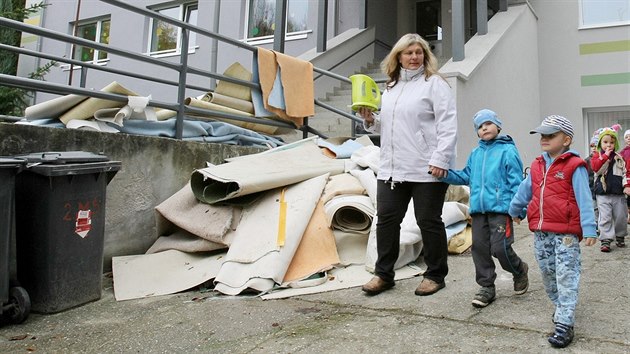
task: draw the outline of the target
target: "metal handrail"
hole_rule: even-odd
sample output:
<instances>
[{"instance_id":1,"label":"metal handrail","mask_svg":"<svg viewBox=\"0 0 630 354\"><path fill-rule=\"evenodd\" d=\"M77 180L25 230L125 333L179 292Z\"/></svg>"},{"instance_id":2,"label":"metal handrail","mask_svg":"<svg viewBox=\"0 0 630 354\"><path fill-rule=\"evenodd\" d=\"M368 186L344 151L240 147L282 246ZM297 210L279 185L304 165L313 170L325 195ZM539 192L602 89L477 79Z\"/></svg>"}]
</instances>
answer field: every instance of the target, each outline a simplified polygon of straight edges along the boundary
<instances>
[{"instance_id":1,"label":"metal handrail","mask_svg":"<svg viewBox=\"0 0 630 354\"><path fill-rule=\"evenodd\" d=\"M100 65L67 58L44 53L22 48L15 47L0 43L0 49L5 50L12 51L20 54L25 55L47 59L57 62L61 62L74 65L75 68L80 67L85 67L110 73L123 75L136 78L168 85L177 86L178 82L173 81L151 76L115 69ZM194 85L186 84L187 88L204 91L208 88Z\"/></svg>"},{"instance_id":2,"label":"metal handrail","mask_svg":"<svg viewBox=\"0 0 630 354\"><path fill-rule=\"evenodd\" d=\"M90 63L0 44L0 49L13 51L21 54L53 60L83 67L159 83L178 86L178 102L174 104L150 99L148 106L173 110L177 112L176 137L182 139L183 119L185 114L187 119L202 119L185 113L196 113L241 121L296 129L291 123L238 115L219 111L187 106L183 105L184 93L186 88L204 91L208 88L186 84L186 77L188 73L220 80L260 90L260 85L254 82L237 79L187 65L187 50L181 50L181 63L175 63L162 60L149 56L111 46L5 18L0 17L0 25L44 37L98 50L170 69L179 73L180 77L178 82L163 79L106 67ZM2 85L57 94L74 94L123 102L127 102L128 98L122 95L90 90L35 80L0 74ZM192 31L253 52L258 51L257 47L239 41L164 15L154 11L132 5L116 0L99 0L117 7L178 26L182 29L184 43L188 38L188 31ZM315 104L356 122L362 121L350 114L315 99ZM314 71L344 82L351 82L348 78L326 70L314 67ZM308 126L308 118L306 116L304 126L297 129L302 130L305 138L310 133L325 136L324 134ZM188 48L186 42L181 48Z\"/></svg>"},{"instance_id":3,"label":"metal handrail","mask_svg":"<svg viewBox=\"0 0 630 354\"><path fill-rule=\"evenodd\" d=\"M120 102L128 102L128 96L118 94L92 90L37 80L18 77L4 74L0 74L0 79L3 84L14 87L29 89L35 88L43 92L59 94L73 94ZM286 128L295 129L295 126L285 122L272 120L264 120L264 124L260 119L218 111L204 109L202 108L185 106L185 113L210 114L217 117L253 123L257 123ZM178 104L165 102L151 99L147 105L153 107L167 109L175 111L178 109ZM202 120L202 118L191 116L186 117L193 120Z\"/></svg>"}]
</instances>

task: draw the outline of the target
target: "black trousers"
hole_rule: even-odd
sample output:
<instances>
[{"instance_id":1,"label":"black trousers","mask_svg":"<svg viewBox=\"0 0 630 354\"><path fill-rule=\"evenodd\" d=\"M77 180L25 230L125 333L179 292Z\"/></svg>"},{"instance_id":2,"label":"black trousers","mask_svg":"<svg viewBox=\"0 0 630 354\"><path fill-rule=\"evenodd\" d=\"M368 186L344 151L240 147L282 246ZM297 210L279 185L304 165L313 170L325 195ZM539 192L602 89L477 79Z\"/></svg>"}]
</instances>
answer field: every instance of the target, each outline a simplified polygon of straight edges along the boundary
<instances>
[{"instance_id":1,"label":"black trousers","mask_svg":"<svg viewBox=\"0 0 630 354\"><path fill-rule=\"evenodd\" d=\"M394 266L399 254L400 244L400 226L409 205L409 201L413 198L414 211L417 223L422 235L424 260L427 268L423 276L439 283L443 282L448 272L447 258L448 254L445 227L441 217L446 191L448 187L447 183L437 182L422 183L412 182L403 182L395 183L393 189L390 181L377 180L377 250L378 256L375 267L375 274L384 280L389 282L394 280Z\"/></svg>"},{"instance_id":2,"label":"black trousers","mask_svg":"<svg viewBox=\"0 0 630 354\"><path fill-rule=\"evenodd\" d=\"M513 222L510 216L506 214L488 213L486 214L472 214L472 256L476 272L476 281L480 286L487 287L493 286L497 275L493 257L497 258L502 269L515 275L520 275L523 269L522 259L515 252L512 247L514 241L513 226Z\"/></svg>"}]
</instances>

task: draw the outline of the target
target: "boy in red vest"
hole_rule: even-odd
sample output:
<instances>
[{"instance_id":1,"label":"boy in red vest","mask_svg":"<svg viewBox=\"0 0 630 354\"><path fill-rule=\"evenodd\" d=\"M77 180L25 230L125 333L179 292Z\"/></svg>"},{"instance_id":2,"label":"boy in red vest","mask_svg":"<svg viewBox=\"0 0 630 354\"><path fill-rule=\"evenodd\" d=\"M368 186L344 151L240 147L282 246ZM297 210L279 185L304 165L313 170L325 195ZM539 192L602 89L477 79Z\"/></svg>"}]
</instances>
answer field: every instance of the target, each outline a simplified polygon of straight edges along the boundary
<instances>
[{"instance_id":1,"label":"boy in red vest","mask_svg":"<svg viewBox=\"0 0 630 354\"><path fill-rule=\"evenodd\" d=\"M596 228L591 193L588 182L586 163L576 151L569 149L573 136L573 126L569 120L562 116L552 115L545 118L540 126L529 133L540 133L540 144L544 153L532 162L530 172L520 186L510 205L509 213L518 224L526 213L530 230L534 232L534 243L535 255L542 274L542 280L547 294L555 306L553 321L555 325L554 333L548 337L549 343L555 347L563 348L570 344L574 336L573 330L581 269L580 250L579 243L584 236L587 247L596 244Z\"/></svg>"}]
</instances>

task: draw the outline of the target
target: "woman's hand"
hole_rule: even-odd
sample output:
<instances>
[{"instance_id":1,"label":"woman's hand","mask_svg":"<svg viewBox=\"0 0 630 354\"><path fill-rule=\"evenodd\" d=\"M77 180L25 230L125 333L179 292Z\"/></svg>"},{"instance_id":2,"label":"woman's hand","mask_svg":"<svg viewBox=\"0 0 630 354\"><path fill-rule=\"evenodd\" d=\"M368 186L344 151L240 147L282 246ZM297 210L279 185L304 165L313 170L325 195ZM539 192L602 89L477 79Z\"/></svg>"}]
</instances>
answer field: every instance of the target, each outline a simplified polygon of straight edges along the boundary
<instances>
[{"instance_id":1,"label":"woman's hand","mask_svg":"<svg viewBox=\"0 0 630 354\"><path fill-rule=\"evenodd\" d=\"M368 126L373 124L374 122L374 117L372 113L372 110L366 107L360 107L357 111L362 118L364 119Z\"/></svg>"},{"instance_id":2,"label":"woman's hand","mask_svg":"<svg viewBox=\"0 0 630 354\"><path fill-rule=\"evenodd\" d=\"M447 171L447 170L439 168L440 167L430 166L429 167L429 173L433 176L437 178L441 178L446 177Z\"/></svg>"}]
</instances>

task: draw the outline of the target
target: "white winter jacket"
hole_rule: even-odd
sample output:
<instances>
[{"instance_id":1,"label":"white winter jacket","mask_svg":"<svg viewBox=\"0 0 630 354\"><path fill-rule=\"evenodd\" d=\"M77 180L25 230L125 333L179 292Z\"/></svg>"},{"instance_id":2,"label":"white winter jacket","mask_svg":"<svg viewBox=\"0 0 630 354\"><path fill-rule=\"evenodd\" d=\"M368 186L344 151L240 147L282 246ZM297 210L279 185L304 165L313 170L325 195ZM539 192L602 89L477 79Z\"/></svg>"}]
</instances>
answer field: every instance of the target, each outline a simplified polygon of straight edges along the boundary
<instances>
[{"instance_id":1,"label":"white winter jacket","mask_svg":"<svg viewBox=\"0 0 630 354\"><path fill-rule=\"evenodd\" d=\"M457 125L456 106L449 86L445 80L436 74L425 80L423 68L415 71L402 69L399 82L392 88L385 90L382 97L380 114L375 114L374 124L365 130L380 134L380 161L377 179L384 180L418 182L434 182L439 181L428 173L430 165L445 169L453 168L455 162Z\"/></svg>"}]
</instances>

